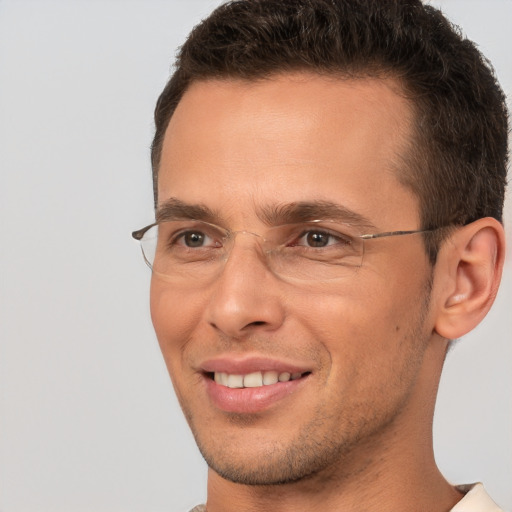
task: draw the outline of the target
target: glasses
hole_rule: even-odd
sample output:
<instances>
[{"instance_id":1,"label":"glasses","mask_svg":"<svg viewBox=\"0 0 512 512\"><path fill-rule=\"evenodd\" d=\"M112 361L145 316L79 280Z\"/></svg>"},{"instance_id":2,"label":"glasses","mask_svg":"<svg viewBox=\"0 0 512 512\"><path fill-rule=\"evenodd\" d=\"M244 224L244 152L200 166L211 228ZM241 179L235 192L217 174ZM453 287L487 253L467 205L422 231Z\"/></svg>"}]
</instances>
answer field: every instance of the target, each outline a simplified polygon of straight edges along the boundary
<instances>
[{"instance_id":1,"label":"glasses","mask_svg":"<svg viewBox=\"0 0 512 512\"><path fill-rule=\"evenodd\" d=\"M267 266L276 276L303 281L327 281L344 277L353 273L362 266L366 242L375 239L429 232L434 230L395 231L372 234L359 234L354 226L330 220L317 220L271 227L263 235L247 231L231 231L211 223L195 220L174 220L155 223L132 233L133 238L140 242L144 259L153 272L169 280L180 281L205 281L218 277L231 253L237 236L244 235L252 237L258 242L260 253Z\"/></svg>"}]
</instances>

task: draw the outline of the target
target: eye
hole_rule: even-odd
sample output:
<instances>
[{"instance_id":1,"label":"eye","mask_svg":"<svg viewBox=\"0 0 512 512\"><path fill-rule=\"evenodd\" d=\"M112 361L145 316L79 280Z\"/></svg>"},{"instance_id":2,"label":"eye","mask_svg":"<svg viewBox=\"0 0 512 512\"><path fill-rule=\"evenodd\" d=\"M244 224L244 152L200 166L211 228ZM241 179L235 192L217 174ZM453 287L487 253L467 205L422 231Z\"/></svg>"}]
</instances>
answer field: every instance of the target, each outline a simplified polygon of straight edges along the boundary
<instances>
[{"instance_id":1,"label":"eye","mask_svg":"<svg viewBox=\"0 0 512 512\"><path fill-rule=\"evenodd\" d=\"M201 247L207 242L208 238L205 234L198 231L190 231L180 235L179 240L180 238L185 246L192 248Z\"/></svg>"},{"instance_id":2,"label":"eye","mask_svg":"<svg viewBox=\"0 0 512 512\"><path fill-rule=\"evenodd\" d=\"M314 229L306 231L301 234L293 245L315 248L322 248L334 245L350 245L350 238L340 233L335 233L323 230Z\"/></svg>"},{"instance_id":3,"label":"eye","mask_svg":"<svg viewBox=\"0 0 512 512\"><path fill-rule=\"evenodd\" d=\"M172 242L173 245L179 245L184 246L191 249L195 248L214 247L218 247L222 245L220 241L202 231L196 230L190 230L188 231L182 232L177 235Z\"/></svg>"},{"instance_id":4,"label":"eye","mask_svg":"<svg viewBox=\"0 0 512 512\"><path fill-rule=\"evenodd\" d=\"M166 221L159 225L158 237L160 249L171 253L180 253L205 250L222 247L225 236L221 229L209 224L196 221Z\"/></svg>"},{"instance_id":5,"label":"eye","mask_svg":"<svg viewBox=\"0 0 512 512\"><path fill-rule=\"evenodd\" d=\"M316 231L310 231L302 237L307 245L311 247L324 247L328 245L332 237L328 233Z\"/></svg>"}]
</instances>

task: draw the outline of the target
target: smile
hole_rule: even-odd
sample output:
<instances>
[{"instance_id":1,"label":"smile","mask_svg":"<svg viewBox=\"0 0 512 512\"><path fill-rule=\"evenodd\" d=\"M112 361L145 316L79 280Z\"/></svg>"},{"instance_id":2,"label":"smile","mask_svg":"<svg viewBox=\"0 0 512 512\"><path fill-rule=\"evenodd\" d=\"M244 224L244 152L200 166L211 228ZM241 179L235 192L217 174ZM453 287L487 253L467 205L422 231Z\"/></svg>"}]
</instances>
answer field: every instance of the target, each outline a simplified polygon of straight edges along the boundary
<instances>
[{"instance_id":1,"label":"smile","mask_svg":"<svg viewBox=\"0 0 512 512\"><path fill-rule=\"evenodd\" d=\"M281 382L287 382L291 380L296 380L302 377L304 375L299 372L294 373L286 372L273 371L258 371L245 374L230 374L223 372L213 372L213 380L218 384L232 389L253 388L272 385Z\"/></svg>"},{"instance_id":2,"label":"smile","mask_svg":"<svg viewBox=\"0 0 512 512\"><path fill-rule=\"evenodd\" d=\"M203 361L198 365L197 370L203 377L204 388L209 403L223 412L242 414L254 414L273 409L278 403L283 404L290 400L292 396L306 388L311 380L314 368L308 363L267 357L256 354L246 355L225 354Z\"/></svg>"}]
</instances>

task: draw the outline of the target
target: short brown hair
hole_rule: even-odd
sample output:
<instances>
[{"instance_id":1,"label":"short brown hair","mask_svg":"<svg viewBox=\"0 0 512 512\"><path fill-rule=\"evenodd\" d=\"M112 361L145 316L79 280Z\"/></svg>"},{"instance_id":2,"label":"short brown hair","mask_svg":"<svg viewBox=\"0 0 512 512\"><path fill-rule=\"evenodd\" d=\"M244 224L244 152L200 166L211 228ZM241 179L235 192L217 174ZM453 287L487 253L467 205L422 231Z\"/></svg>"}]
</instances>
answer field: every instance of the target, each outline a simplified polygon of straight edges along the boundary
<instances>
[{"instance_id":1,"label":"short brown hair","mask_svg":"<svg viewBox=\"0 0 512 512\"><path fill-rule=\"evenodd\" d=\"M192 82L210 79L263 79L276 74L302 70L341 76L345 78L392 77L400 83L415 112L415 125L410 147L402 156L404 164L398 176L419 197L422 229L451 225L463 225L480 218L490 216L502 221L508 154L508 122L505 98L489 63L471 42L436 9L416 0L234 0L218 7L211 15L194 28L178 54L174 72L158 100L155 112L156 131L152 147L152 166L156 204L158 170L165 131L179 101ZM438 240L426 240L430 261L435 262Z\"/></svg>"}]
</instances>

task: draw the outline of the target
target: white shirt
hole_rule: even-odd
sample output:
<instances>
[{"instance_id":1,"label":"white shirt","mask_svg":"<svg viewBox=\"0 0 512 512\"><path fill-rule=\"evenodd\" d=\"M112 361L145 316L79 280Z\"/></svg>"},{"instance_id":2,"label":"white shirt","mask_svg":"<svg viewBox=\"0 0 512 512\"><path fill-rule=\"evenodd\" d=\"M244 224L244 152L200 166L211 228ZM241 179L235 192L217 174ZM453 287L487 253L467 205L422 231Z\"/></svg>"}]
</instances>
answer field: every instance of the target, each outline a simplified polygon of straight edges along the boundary
<instances>
[{"instance_id":1,"label":"white shirt","mask_svg":"<svg viewBox=\"0 0 512 512\"><path fill-rule=\"evenodd\" d=\"M456 506L452 508L450 512L504 512L489 496L481 483L476 483L477 484L462 485L455 487L461 492L466 493L462 500L458 502Z\"/></svg>"},{"instance_id":2,"label":"white shirt","mask_svg":"<svg viewBox=\"0 0 512 512\"><path fill-rule=\"evenodd\" d=\"M475 484L461 485L456 487L460 492L465 493L465 496L452 508L450 512L504 512L489 496L480 482ZM206 510L205 505L199 505L189 512L205 512Z\"/></svg>"}]
</instances>

